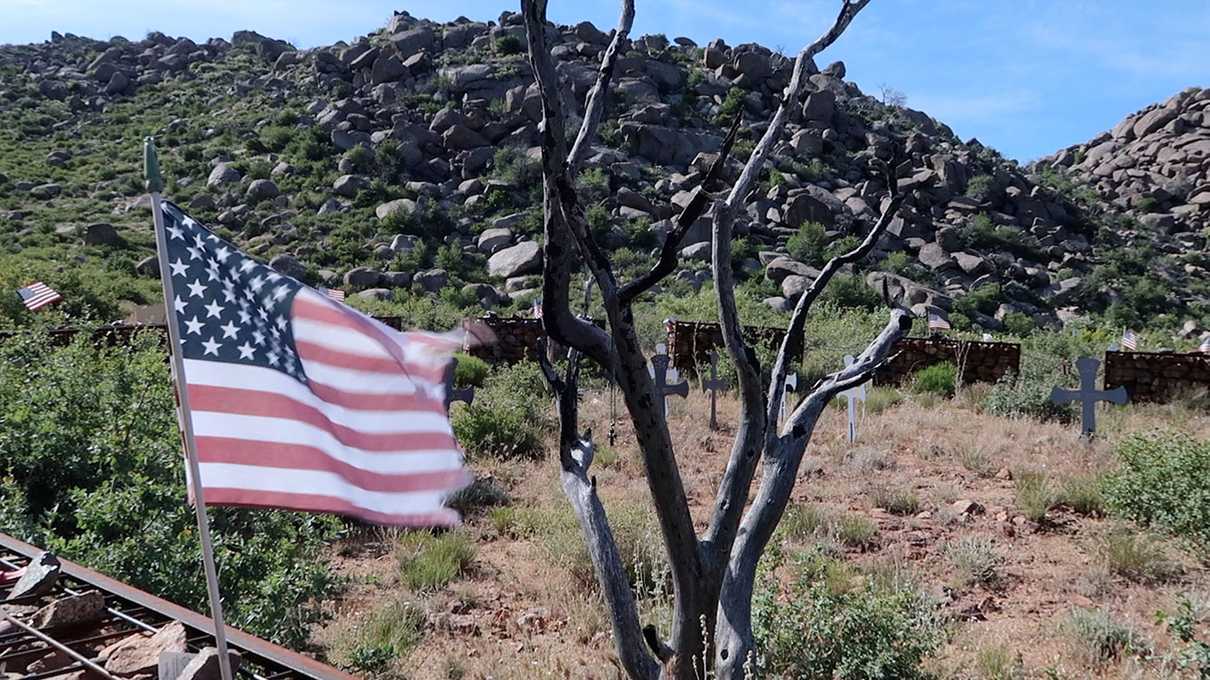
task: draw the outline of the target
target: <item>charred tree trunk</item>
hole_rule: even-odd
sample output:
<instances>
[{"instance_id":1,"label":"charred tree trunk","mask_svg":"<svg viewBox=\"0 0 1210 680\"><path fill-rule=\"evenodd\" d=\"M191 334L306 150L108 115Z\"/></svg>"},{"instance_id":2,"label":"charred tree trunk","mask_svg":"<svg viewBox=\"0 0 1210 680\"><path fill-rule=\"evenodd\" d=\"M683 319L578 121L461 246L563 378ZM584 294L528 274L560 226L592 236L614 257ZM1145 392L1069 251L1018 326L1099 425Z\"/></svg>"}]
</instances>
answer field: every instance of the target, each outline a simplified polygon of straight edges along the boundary
<instances>
[{"instance_id":1,"label":"charred tree trunk","mask_svg":"<svg viewBox=\"0 0 1210 680\"><path fill-rule=\"evenodd\" d=\"M616 60L624 48L634 17L634 0L622 0L621 15L586 101L583 123L569 148L560 85L546 42L546 0L521 0L529 57L542 102L542 154L544 226L543 323L550 338L574 350L563 376L546 360L542 368L559 404L561 485L579 521L610 617L617 654L626 673L635 680L704 678L712 670L720 680L742 678L755 647L750 617L757 564L787 506L800 464L820 414L833 396L868 379L911 325L909 312L894 307L887 325L853 364L822 379L778 432L776 411L791 357L797 356L810 308L840 267L860 260L872 250L902 202L892 169L885 172L889 202L860 246L831 260L796 305L773 367L771 388L764 392L761 366L742 336L731 267L732 225L800 98L815 55L832 44L870 0L845 0L832 27L798 54L789 86L783 91L778 108L734 185L724 195L712 193L738 134L740 119L735 120L720 152L671 230L651 271L631 282L619 285L607 254L594 242L573 184L599 125ZM680 243L690 226L709 210L713 212L713 271L724 344L737 369L742 416L706 531L699 537L695 532L669 432L639 343L631 307L637 298L675 270ZM579 364L584 356L596 363L619 388L631 419L673 578L673 626L670 639L662 641L653 626L643 627L590 467L593 459L591 433L579 433L576 401ZM609 328L606 332L571 313L569 282L581 262L600 289ZM758 465L762 467L757 496L745 514Z\"/></svg>"}]
</instances>

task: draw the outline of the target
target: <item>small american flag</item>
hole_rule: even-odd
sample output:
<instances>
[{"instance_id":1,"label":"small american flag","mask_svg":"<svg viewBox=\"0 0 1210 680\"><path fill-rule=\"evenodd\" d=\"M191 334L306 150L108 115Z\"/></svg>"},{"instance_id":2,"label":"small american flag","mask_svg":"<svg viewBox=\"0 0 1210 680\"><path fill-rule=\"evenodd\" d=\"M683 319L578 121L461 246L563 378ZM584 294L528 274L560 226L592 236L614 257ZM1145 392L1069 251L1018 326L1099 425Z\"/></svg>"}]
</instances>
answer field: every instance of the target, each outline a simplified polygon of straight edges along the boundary
<instances>
[{"instance_id":1,"label":"small american flag","mask_svg":"<svg viewBox=\"0 0 1210 680\"><path fill-rule=\"evenodd\" d=\"M251 259L166 201L162 209L175 298L169 303L170 322L178 324L184 371L202 483L208 504L257 506L351 515L374 523L404 525L454 525L459 514L444 506L444 498L470 481L444 407L444 374L454 351L462 347L462 334L401 333Z\"/></svg>"},{"instance_id":2,"label":"small american flag","mask_svg":"<svg viewBox=\"0 0 1210 680\"><path fill-rule=\"evenodd\" d=\"M318 290L327 297L338 302L345 302L345 291L337 289L319 288Z\"/></svg>"},{"instance_id":3,"label":"small american flag","mask_svg":"<svg viewBox=\"0 0 1210 680\"><path fill-rule=\"evenodd\" d=\"M1136 351L1138 339L1134 331L1130 329L1126 329L1123 334L1121 340L1122 347L1130 351Z\"/></svg>"},{"instance_id":4,"label":"small american flag","mask_svg":"<svg viewBox=\"0 0 1210 680\"><path fill-rule=\"evenodd\" d=\"M36 282L21 288L17 292L27 310L33 311L62 300L62 296L57 292L41 282Z\"/></svg>"},{"instance_id":5,"label":"small american flag","mask_svg":"<svg viewBox=\"0 0 1210 680\"><path fill-rule=\"evenodd\" d=\"M1202 342L1199 347L1199 352L1204 353L1210 354L1210 336L1207 336Z\"/></svg>"},{"instance_id":6,"label":"small american flag","mask_svg":"<svg viewBox=\"0 0 1210 680\"><path fill-rule=\"evenodd\" d=\"M950 330L951 326L948 320L936 313L930 311L928 315L928 327L930 331L935 330Z\"/></svg>"},{"instance_id":7,"label":"small american flag","mask_svg":"<svg viewBox=\"0 0 1210 680\"><path fill-rule=\"evenodd\" d=\"M539 299L534 299L532 305L531 314L532 318L538 319L542 319L542 301Z\"/></svg>"}]
</instances>

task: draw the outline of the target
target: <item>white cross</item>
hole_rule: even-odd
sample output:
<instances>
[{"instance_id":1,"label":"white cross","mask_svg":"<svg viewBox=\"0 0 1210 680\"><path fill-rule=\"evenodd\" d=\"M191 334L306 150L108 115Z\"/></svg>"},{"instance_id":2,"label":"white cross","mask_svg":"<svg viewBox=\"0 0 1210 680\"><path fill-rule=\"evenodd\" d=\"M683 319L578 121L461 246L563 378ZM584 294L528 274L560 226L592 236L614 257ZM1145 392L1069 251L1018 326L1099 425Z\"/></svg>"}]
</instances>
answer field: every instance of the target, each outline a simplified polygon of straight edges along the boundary
<instances>
[{"instance_id":1,"label":"white cross","mask_svg":"<svg viewBox=\"0 0 1210 680\"><path fill-rule=\"evenodd\" d=\"M856 405L858 401L862 402L863 410L866 399L866 390L865 383L844 391L842 395L846 397L847 401L848 419L848 441L851 443L855 441L857 424ZM846 367L853 365L855 361L854 357L847 354L844 358L844 363Z\"/></svg>"}]
</instances>

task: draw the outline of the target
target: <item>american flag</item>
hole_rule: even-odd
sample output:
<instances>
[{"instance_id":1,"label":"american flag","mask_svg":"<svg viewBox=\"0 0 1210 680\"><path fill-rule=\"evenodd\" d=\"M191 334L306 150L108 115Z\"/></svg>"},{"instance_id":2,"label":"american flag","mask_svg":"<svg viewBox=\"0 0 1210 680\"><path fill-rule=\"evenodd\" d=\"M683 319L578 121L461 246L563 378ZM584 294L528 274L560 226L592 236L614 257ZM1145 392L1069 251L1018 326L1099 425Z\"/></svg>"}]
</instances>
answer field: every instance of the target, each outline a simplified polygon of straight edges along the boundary
<instances>
[{"instance_id":1,"label":"american flag","mask_svg":"<svg viewBox=\"0 0 1210 680\"><path fill-rule=\"evenodd\" d=\"M41 282L36 282L24 287L20 288L17 292L27 310L33 311L62 300L62 296L57 292Z\"/></svg>"},{"instance_id":2,"label":"american flag","mask_svg":"<svg viewBox=\"0 0 1210 680\"><path fill-rule=\"evenodd\" d=\"M934 312L928 312L928 326L929 330L951 330L951 325L945 318Z\"/></svg>"},{"instance_id":3,"label":"american flag","mask_svg":"<svg viewBox=\"0 0 1210 680\"><path fill-rule=\"evenodd\" d=\"M331 299L340 302L344 302L345 298L345 291L337 289L319 288L319 292Z\"/></svg>"},{"instance_id":4,"label":"american flag","mask_svg":"<svg viewBox=\"0 0 1210 680\"><path fill-rule=\"evenodd\" d=\"M1210 354L1210 336L1207 336L1202 342L1199 347L1199 352L1204 353Z\"/></svg>"},{"instance_id":5,"label":"american flag","mask_svg":"<svg viewBox=\"0 0 1210 680\"><path fill-rule=\"evenodd\" d=\"M1122 347L1130 351L1136 351L1138 339L1134 331L1130 329L1126 329L1122 335L1121 342Z\"/></svg>"},{"instance_id":6,"label":"american flag","mask_svg":"<svg viewBox=\"0 0 1210 680\"><path fill-rule=\"evenodd\" d=\"M201 479L208 504L258 506L346 514L376 523L406 525L452 525L460 521L456 512L444 507L444 498L470 481L444 407L444 373L454 351L462 347L462 334L400 333L250 258L166 201L162 207L169 265L175 292L170 315L178 326Z\"/></svg>"},{"instance_id":7,"label":"american flag","mask_svg":"<svg viewBox=\"0 0 1210 680\"><path fill-rule=\"evenodd\" d=\"M542 301L539 299L534 299L532 305L531 314L532 318L538 319L542 319Z\"/></svg>"}]
</instances>

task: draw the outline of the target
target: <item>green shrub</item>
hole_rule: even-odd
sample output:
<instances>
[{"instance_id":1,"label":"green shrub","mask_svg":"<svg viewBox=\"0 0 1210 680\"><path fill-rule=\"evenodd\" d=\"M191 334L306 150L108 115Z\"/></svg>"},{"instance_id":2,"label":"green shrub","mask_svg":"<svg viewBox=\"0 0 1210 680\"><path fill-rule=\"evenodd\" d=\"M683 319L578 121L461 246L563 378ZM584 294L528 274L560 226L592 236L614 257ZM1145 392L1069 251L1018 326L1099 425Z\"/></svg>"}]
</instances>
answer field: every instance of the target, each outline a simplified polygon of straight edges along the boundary
<instances>
[{"instance_id":1,"label":"green shrub","mask_svg":"<svg viewBox=\"0 0 1210 680\"><path fill-rule=\"evenodd\" d=\"M156 336L148 333L126 348L96 348L87 329L69 346L55 349L45 336L33 333L8 339L0 348L0 483L1 530L197 611L208 611L194 512L187 503L174 400L163 351ZM337 537L341 524L336 518L277 511L211 508L210 516L221 587L230 624L281 643L297 646L306 641L309 626L323 617L315 604L335 591L336 578L320 558L327 542Z\"/></svg>"},{"instance_id":2,"label":"green shrub","mask_svg":"<svg viewBox=\"0 0 1210 680\"><path fill-rule=\"evenodd\" d=\"M465 353L456 353L457 364L455 366L455 385L460 388L471 387L482 388L490 371L490 366L483 360Z\"/></svg>"},{"instance_id":3,"label":"green shrub","mask_svg":"<svg viewBox=\"0 0 1210 680\"><path fill-rule=\"evenodd\" d=\"M920 511L920 502L918 497L912 490L901 488L893 488L885 486L876 486L871 493L871 501L875 507L881 508L894 515L913 515Z\"/></svg>"},{"instance_id":4,"label":"green shrub","mask_svg":"<svg viewBox=\"0 0 1210 680\"><path fill-rule=\"evenodd\" d=\"M825 248L827 241L825 226L817 222L805 222L799 227L798 232L788 238L786 245L787 252L793 259L810 265L817 266L823 263Z\"/></svg>"},{"instance_id":5,"label":"green shrub","mask_svg":"<svg viewBox=\"0 0 1210 680\"><path fill-rule=\"evenodd\" d=\"M1100 542L1099 551L1100 557L1111 574L1139 583L1156 583L1168 579L1177 572L1176 566L1169 561L1165 552L1160 544L1148 537L1126 528L1119 528L1106 535Z\"/></svg>"},{"instance_id":6,"label":"green shrub","mask_svg":"<svg viewBox=\"0 0 1210 680\"><path fill-rule=\"evenodd\" d=\"M956 387L957 369L952 362L941 362L927 367L916 372L913 378L912 385L914 391L924 394L930 394L942 397L949 397L953 395Z\"/></svg>"},{"instance_id":7,"label":"green shrub","mask_svg":"<svg viewBox=\"0 0 1210 680\"><path fill-rule=\"evenodd\" d=\"M373 674L382 672L398 659L406 657L422 640L426 617L423 610L411 602L396 599L373 609L365 619L339 637L333 646L332 656L338 665L349 670Z\"/></svg>"},{"instance_id":8,"label":"green shrub","mask_svg":"<svg viewBox=\"0 0 1210 680\"><path fill-rule=\"evenodd\" d=\"M880 294L868 285L862 276L838 273L834 276L819 299L834 302L837 307L849 309L856 308L863 308L869 310L877 310L882 306Z\"/></svg>"},{"instance_id":9,"label":"green shrub","mask_svg":"<svg viewBox=\"0 0 1210 680\"><path fill-rule=\"evenodd\" d=\"M510 55L522 53L523 46L520 39L514 35L505 35L495 40L495 48L498 54L505 55Z\"/></svg>"},{"instance_id":10,"label":"green shrub","mask_svg":"<svg viewBox=\"0 0 1210 680\"><path fill-rule=\"evenodd\" d=\"M985 585L995 584L999 577L999 568L1004 560L991 539L983 536L968 535L951 542L946 546L946 555L957 570L960 587L968 587L976 584Z\"/></svg>"},{"instance_id":11,"label":"green shrub","mask_svg":"<svg viewBox=\"0 0 1210 680\"><path fill-rule=\"evenodd\" d=\"M1122 465L1116 471L1106 476L1102 489L1108 508L1114 513L1195 541L1203 545L1210 545L1210 442L1197 440L1185 433L1157 431L1130 435L1116 449Z\"/></svg>"},{"instance_id":12,"label":"green shrub","mask_svg":"<svg viewBox=\"0 0 1210 680\"><path fill-rule=\"evenodd\" d=\"M1097 609L1075 609L1062 627L1067 636L1076 656L1091 666L1102 666L1132 652L1145 652L1148 646L1144 638L1129 627L1114 620L1112 616L1107 610Z\"/></svg>"},{"instance_id":13,"label":"green shrub","mask_svg":"<svg viewBox=\"0 0 1210 680\"><path fill-rule=\"evenodd\" d=\"M537 365L530 361L496 370L485 379L483 388L477 391L473 403L457 410L451 419L456 438L470 457L486 456L509 459L514 458L537 458L544 454L542 436L549 423L549 408L546 388Z\"/></svg>"},{"instance_id":14,"label":"green shrub","mask_svg":"<svg viewBox=\"0 0 1210 680\"><path fill-rule=\"evenodd\" d=\"M763 573L754 602L754 627L759 653L756 661L761 677L790 677L803 680L831 680L842 677L855 680L914 679L929 677L920 664L939 649L945 638L941 619L935 603L915 588L898 580L889 584L878 579L864 579L846 569L843 564L817 554L807 556L793 565L790 583L784 585L768 571Z\"/></svg>"},{"instance_id":15,"label":"green shrub","mask_svg":"<svg viewBox=\"0 0 1210 680\"><path fill-rule=\"evenodd\" d=\"M396 556L399 563L402 584L414 591L428 592L440 589L455 579L467 573L474 559L475 545L468 535L460 530L438 534L426 531L418 531L403 535L396 547Z\"/></svg>"},{"instance_id":16,"label":"green shrub","mask_svg":"<svg viewBox=\"0 0 1210 680\"><path fill-rule=\"evenodd\" d=\"M1040 523L1044 521L1047 513L1056 503L1056 493L1053 485L1046 473L1040 471L1026 470L1014 471L1015 503L1017 507L1029 520Z\"/></svg>"},{"instance_id":17,"label":"green shrub","mask_svg":"<svg viewBox=\"0 0 1210 680\"><path fill-rule=\"evenodd\" d=\"M994 178L989 175L981 174L974 177L969 180L965 195L977 201L984 201L991 197L995 187Z\"/></svg>"},{"instance_id":18,"label":"green shrub","mask_svg":"<svg viewBox=\"0 0 1210 680\"><path fill-rule=\"evenodd\" d=\"M1050 398L1053 387L1064 378L1063 361L1052 357L1036 357L1032 355L1022 356L1022 370L1020 375L1007 374L993 385L982 402L983 408L993 415L1004 417L1024 417L1044 421L1070 422L1073 416L1072 406L1055 404Z\"/></svg>"},{"instance_id":19,"label":"green shrub","mask_svg":"<svg viewBox=\"0 0 1210 680\"><path fill-rule=\"evenodd\" d=\"M1160 612L1158 616L1159 621L1166 624L1169 631L1183 646L1175 651L1173 660L1177 668L1193 670L1197 673L1196 677L1203 679L1210 677L1210 639L1205 636L1206 627L1210 620L1186 595L1179 598L1177 615ZM1199 632L1203 637L1198 639Z\"/></svg>"}]
</instances>

